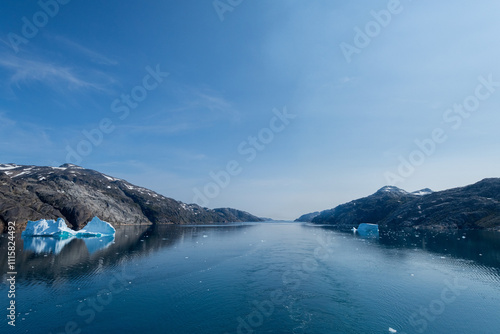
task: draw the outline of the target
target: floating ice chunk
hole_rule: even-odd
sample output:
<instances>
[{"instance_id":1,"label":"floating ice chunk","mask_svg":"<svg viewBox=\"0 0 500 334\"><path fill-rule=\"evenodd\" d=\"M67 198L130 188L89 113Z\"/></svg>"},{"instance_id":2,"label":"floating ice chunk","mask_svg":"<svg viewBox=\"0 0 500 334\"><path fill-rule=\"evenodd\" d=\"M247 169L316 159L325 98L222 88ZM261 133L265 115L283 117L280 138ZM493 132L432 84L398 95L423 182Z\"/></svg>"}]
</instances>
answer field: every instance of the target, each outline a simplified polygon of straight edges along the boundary
<instances>
[{"instance_id":1,"label":"floating ice chunk","mask_svg":"<svg viewBox=\"0 0 500 334\"><path fill-rule=\"evenodd\" d=\"M392 333L397 333L397 330L393 329L394 328L389 327L389 332Z\"/></svg>"},{"instance_id":2,"label":"floating ice chunk","mask_svg":"<svg viewBox=\"0 0 500 334\"><path fill-rule=\"evenodd\" d=\"M43 236L64 237L68 237L73 235L77 232L69 228L68 228L63 218L59 218L57 221L44 219L36 221L28 221L25 231L22 232L22 236Z\"/></svg>"},{"instance_id":3,"label":"floating ice chunk","mask_svg":"<svg viewBox=\"0 0 500 334\"><path fill-rule=\"evenodd\" d=\"M24 249L33 251L36 253L50 253L59 254L64 247L75 238L83 238L89 252L91 255L99 250L107 247L114 242L115 228L108 223L101 220L95 216L86 226L84 230L76 231L68 228L64 220L60 218L56 221L43 219L38 221L29 221L25 230L22 234L24 245Z\"/></svg>"},{"instance_id":4,"label":"floating ice chunk","mask_svg":"<svg viewBox=\"0 0 500 334\"><path fill-rule=\"evenodd\" d=\"M44 219L37 221L29 221L24 232L22 232L22 236L43 236L63 238L72 237L99 237L105 235L114 235L116 231L112 225L101 220L97 217L94 217L86 226L83 230L77 231L70 229L62 218L57 219L57 221Z\"/></svg>"},{"instance_id":5,"label":"floating ice chunk","mask_svg":"<svg viewBox=\"0 0 500 334\"><path fill-rule=\"evenodd\" d=\"M96 235L94 234L105 235L114 235L116 231L114 227L110 224L104 221L103 221L97 217L94 217L85 227L85 228L80 231L78 231L78 233L82 233Z\"/></svg>"},{"instance_id":6,"label":"floating ice chunk","mask_svg":"<svg viewBox=\"0 0 500 334\"><path fill-rule=\"evenodd\" d=\"M378 224L375 224L361 223L355 231L358 235L366 237L377 237L379 234Z\"/></svg>"}]
</instances>

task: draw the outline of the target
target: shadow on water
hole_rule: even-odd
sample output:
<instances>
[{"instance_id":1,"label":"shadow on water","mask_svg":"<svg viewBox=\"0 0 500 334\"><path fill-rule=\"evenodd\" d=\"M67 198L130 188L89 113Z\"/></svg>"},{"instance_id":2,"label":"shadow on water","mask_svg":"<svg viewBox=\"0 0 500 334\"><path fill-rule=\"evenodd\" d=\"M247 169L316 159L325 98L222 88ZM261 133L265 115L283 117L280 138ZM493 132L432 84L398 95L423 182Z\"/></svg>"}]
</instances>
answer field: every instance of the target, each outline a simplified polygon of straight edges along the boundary
<instances>
[{"instance_id":1,"label":"shadow on water","mask_svg":"<svg viewBox=\"0 0 500 334\"><path fill-rule=\"evenodd\" d=\"M323 229L334 231L338 233L345 233L345 235L351 235L355 238L360 238L367 239L371 242L375 243L382 247L390 248L409 249L418 249L444 256L450 256L455 258L474 261L479 264L500 269L500 232L476 230L462 230L442 231L405 229L397 231L388 231L381 229L378 236L368 238L347 232L340 232L333 226L319 226Z\"/></svg>"},{"instance_id":2,"label":"shadow on water","mask_svg":"<svg viewBox=\"0 0 500 334\"><path fill-rule=\"evenodd\" d=\"M17 278L20 282L24 280L35 281L42 281L49 283L61 278L79 276L98 271L108 267L115 267L134 258L147 256L158 251L175 246L180 241L192 241L203 237L204 229L222 229L226 233L240 232L253 225L197 226L167 225L138 225L136 226L120 226L116 228L116 233L114 237L89 238L78 238L60 239L49 237L32 237L22 238L20 232L16 236L16 262ZM7 260L8 236L4 233L0 238L0 267L7 268Z\"/></svg>"},{"instance_id":3,"label":"shadow on water","mask_svg":"<svg viewBox=\"0 0 500 334\"><path fill-rule=\"evenodd\" d=\"M395 232L381 232L379 243L386 247L420 249L430 252L442 255L446 255L461 259L474 261L477 263L491 267L500 268L500 232L475 230L434 231L426 230L416 230L411 229Z\"/></svg>"}]
</instances>

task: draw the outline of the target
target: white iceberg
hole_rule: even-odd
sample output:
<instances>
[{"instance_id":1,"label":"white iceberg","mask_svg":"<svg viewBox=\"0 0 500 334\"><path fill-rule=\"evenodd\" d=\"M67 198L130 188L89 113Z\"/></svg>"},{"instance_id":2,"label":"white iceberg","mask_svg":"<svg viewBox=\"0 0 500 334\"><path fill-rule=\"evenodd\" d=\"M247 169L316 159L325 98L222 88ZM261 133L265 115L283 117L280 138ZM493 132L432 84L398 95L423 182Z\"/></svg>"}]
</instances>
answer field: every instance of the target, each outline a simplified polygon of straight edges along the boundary
<instances>
[{"instance_id":1,"label":"white iceberg","mask_svg":"<svg viewBox=\"0 0 500 334\"><path fill-rule=\"evenodd\" d=\"M63 218L59 218L57 221L44 219L36 221L28 221L25 231L22 232L22 236L43 236L64 237L68 237L73 235L77 232L69 228L68 228Z\"/></svg>"},{"instance_id":2,"label":"white iceberg","mask_svg":"<svg viewBox=\"0 0 500 334\"><path fill-rule=\"evenodd\" d=\"M56 221L43 219L38 221L29 221L24 232L23 230L22 235L24 245L24 249L33 251L36 253L50 253L59 254L64 247L76 238L83 238L90 255L100 250L107 247L114 242L115 234L116 231L112 225L99 219L98 217L94 217L81 231L74 231L67 226L64 220L60 218Z\"/></svg>"},{"instance_id":3,"label":"white iceberg","mask_svg":"<svg viewBox=\"0 0 500 334\"><path fill-rule=\"evenodd\" d=\"M30 237L35 236L58 237L58 238L79 237L99 237L109 235L114 235L116 231L112 225L101 220L97 217L94 217L85 227L84 229L77 231L70 229L62 218L57 219L57 221L44 219L36 221L29 221L24 232L22 232L22 236Z\"/></svg>"},{"instance_id":4,"label":"white iceberg","mask_svg":"<svg viewBox=\"0 0 500 334\"><path fill-rule=\"evenodd\" d=\"M94 217L84 228L83 230L77 232L79 232L89 234L111 235L114 235L116 231L114 227L110 224L104 221L103 221L97 217Z\"/></svg>"}]
</instances>

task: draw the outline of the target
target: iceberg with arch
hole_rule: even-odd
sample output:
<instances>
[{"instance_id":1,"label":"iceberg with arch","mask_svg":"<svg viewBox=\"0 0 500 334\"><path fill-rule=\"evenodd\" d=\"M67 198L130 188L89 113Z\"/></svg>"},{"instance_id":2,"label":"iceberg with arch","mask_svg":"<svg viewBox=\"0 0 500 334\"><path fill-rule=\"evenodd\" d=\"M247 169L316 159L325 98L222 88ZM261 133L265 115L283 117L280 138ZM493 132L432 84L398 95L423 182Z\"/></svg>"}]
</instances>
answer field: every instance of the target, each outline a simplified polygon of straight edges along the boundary
<instances>
[{"instance_id":1,"label":"iceberg with arch","mask_svg":"<svg viewBox=\"0 0 500 334\"><path fill-rule=\"evenodd\" d=\"M77 231L70 229L62 218L56 220L49 220L43 219L36 221L28 221L26 228L22 233L22 237L33 237L37 236L50 237L54 237L63 239L75 237L81 238L90 237L97 237L114 235L116 231L114 227L107 222L103 221L97 217L95 217L81 230Z\"/></svg>"}]
</instances>

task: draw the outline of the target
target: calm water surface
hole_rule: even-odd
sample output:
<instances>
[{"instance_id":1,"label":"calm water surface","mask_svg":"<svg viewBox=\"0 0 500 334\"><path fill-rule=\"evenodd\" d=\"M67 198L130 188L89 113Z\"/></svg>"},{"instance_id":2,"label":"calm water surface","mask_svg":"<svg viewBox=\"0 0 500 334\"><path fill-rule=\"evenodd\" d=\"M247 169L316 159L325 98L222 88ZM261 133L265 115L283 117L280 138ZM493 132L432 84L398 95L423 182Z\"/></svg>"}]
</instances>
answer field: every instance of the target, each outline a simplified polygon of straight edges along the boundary
<instances>
[{"instance_id":1,"label":"calm water surface","mask_svg":"<svg viewBox=\"0 0 500 334\"><path fill-rule=\"evenodd\" d=\"M427 233L412 231L383 234L377 239L366 239L350 234L336 232L329 228L286 222L273 222L224 226L199 226L119 227L115 238L57 240L42 238L17 239L17 281L16 292L17 318L15 327L7 326L7 238L0 238L0 261L3 276L0 291L1 320L0 333L390 333L390 328L400 333L500 333L500 233L482 232Z\"/></svg>"}]
</instances>

